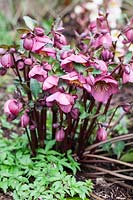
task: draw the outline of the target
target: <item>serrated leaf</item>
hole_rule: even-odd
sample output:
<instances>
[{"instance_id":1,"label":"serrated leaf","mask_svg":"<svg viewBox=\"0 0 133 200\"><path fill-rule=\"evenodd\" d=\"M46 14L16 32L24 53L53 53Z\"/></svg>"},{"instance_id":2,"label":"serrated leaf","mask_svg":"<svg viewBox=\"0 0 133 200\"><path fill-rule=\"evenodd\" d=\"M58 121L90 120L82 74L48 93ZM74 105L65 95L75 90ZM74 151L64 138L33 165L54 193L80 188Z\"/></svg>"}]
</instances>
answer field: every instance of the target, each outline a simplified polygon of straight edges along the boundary
<instances>
[{"instance_id":1,"label":"serrated leaf","mask_svg":"<svg viewBox=\"0 0 133 200\"><path fill-rule=\"evenodd\" d=\"M38 23L37 21L28 16L24 16L23 18L26 25L26 26L32 30L34 29L35 25L39 24Z\"/></svg>"},{"instance_id":2,"label":"serrated leaf","mask_svg":"<svg viewBox=\"0 0 133 200\"><path fill-rule=\"evenodd\" d=\"M37 99L37 98L39 94L41 89L40 84L36 79L32 79L31 77L30 82L30 88L35 99Z\"/></svg>"},{"instance_id":3,"label":"serrated leaf","mask_svg":"<svg viewBox=\"0 0 133 200\"><path fill-rule=\"evenodd\" d=\"M121 157L120 160L126 162L133 162L133 150L131 153L130 151L128 152Z\"/></svg>"}]
</instances>

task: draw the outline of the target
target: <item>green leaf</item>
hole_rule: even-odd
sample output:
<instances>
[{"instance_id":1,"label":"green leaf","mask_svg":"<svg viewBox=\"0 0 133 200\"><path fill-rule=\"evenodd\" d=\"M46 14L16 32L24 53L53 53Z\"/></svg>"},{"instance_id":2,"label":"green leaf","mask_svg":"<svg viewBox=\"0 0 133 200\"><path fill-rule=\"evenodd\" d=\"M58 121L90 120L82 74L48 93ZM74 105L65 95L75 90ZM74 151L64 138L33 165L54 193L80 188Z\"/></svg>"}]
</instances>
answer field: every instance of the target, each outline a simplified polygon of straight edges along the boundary
<instances>
[{"instance_id":1,"label":"green leaf","mask_svg":"<svg viewBox=\"0 0 133 200\"><path fill-rule=\"evenodd\" d=\"M89 115L89 113L88 113L84 111L84 112L80 114L80 119L84 119L88 117Z\"/></svg>"},{"instance_id":2,"label":"green leaf","mask_svg":"<svg viewBox=\"0 0 133 200\"><path fill-rule=\"evenodd\" d=\"M74 65L76 70L80 73L80 72L84 72L86 68L85 67L85 66L79 63L77 63Z\"/></svg>"},{"instance_id":3,"label":"green leaf","mask_svg":"<svg viewBox=\"0 0 133 200\"><path fill-rule=\"evenodd\" d=\"M111 148L111 144L112 143L108 142L102 145L103 152L104 151L110 152Z\"/></svg>"},{"instance_id":4,"label":"green leaf","mask_svg":"<svg viewBox=\"0 0 133 200\"><path fill-rule=\"evenodd\" d=\"M52 148L55 144L55 140L51 140L46 143L45 152L46 154L51 148L52 150Z\"/></svg>"},{"instance_id":5,"label":"green leaf","mask_svg":"<svg viewBox=\"0 0 133 200\"><path fill-rule=\"evenodd\" d=\"M8 186L8 179L7 178L3 178L3 179L0 183L0 187L4 192L5 194L7 192Z\"/></svg>"},{"instance_id":6,"label":"green leaf","mask_svg":"<svg viewBox=\"0 0 133 200\"><path fill-rule=\"evenodd\" d=\"M39 94L41 89L40 84L36 79L32 79L31 77L30 84L30 88L35 99L37 99L37 98Z\"/></svg>"},{"instance_id":7,"label":"green leaf","mask_svg":"<svg viewBox=\"0 0 133 200\"><path fill-rule=\"evenodd\" d=\"M34 29L35 25L39 24L38 23L37 21L28 16L24 16L23 18L26 25L26 26L32 30Z\"/></svg>"},{"instance_id":8,"label":"green leaf","mask_svg":"<svg viewBox=\"0 0 133 200\"><path fill-rule=\"evenodd\" d=\"M133 162L133 151L130 152L130 151L126 153L120 158L121 161L128 162Z\"/></svg>"},{"instance_id":9,"label":"green leaf","mask_svg":"<svg viewBox=\"0 0 133 200\"><path fill-rule=\"evenodd\" d=\"M128 52L127 52L124 58L124 62L122 63L127 64L131 61L132 57L132 52L130 51Z\"/></svg>"},{"instance_id":10,"label":"green leaf","mask_svg":"<svg viewBox=\"0 0 133 200\"><path fill-rule=\"evenodd\" d=\"M21 34L28 33L30 32L30 29L23 28L19 28L18 27L17 32Z\"/></svg>"},{"instance_id":11,"label":"green leaf","mask_svg":"<svg viewBox=\"0 0 133 200\"><path fill-rule=\"evenodd\" d=\"M122 141L118 141L120 142L117 142L113 144L112 145L113 151L115 155L117 155L118 160L119 159L121 155L122 151L123 152L125 145L126 144Z\"/></svg>"},{"instance_id":12,"label":"green leaf","mask_svg":"<svg viewBox=\"0 0 133 200\"><path fill-rule=\"evenodd\" d=\"M93 75L97 75L101 74L101 71L96 69L94 69L92 73Z\"/></svg>"}]
</instances>

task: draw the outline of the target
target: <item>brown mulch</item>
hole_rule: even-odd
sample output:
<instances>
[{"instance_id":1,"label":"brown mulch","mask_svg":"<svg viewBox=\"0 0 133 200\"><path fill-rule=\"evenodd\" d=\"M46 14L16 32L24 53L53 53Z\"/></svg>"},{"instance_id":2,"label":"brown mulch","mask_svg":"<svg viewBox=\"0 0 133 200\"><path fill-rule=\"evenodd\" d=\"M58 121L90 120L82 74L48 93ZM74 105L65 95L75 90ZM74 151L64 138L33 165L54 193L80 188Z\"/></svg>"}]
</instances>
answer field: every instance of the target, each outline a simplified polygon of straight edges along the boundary
<instances>
[{"instance_id":1,"label":"brown mulch","mask_svg":"<svg viewBox=\"0 0 133 200\"><path fill-rule=\"evenodd\" d=\"M106 183L105 181L105 184L101 185L102 184L97 184L94 186L94 190L91 196L91 200L133 200L133 189L131 190L121 187L116 184Z\"/></svg>"},{"instance_id":2,"label":"brown mulch","mask_svg":"<svg viewBox=\"0 0 133 200\"><path fill-rule=\"evenodd\" d=\"M5 194L1 192L0 193L0 200L13 200L13 198L9 195L11 194Z\"/></svg>"}]
</instances>

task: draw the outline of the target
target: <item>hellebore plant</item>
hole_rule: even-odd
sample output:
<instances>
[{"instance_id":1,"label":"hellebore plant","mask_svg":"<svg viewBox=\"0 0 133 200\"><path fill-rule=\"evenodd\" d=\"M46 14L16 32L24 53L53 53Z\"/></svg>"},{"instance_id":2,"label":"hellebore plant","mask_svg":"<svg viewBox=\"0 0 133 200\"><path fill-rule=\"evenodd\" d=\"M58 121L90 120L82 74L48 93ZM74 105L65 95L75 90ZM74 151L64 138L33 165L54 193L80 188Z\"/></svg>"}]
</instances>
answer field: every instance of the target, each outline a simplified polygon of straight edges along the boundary
<instances>
[{"instance_id":1,"label":"hellebore plant","mask_svg":"<svg viewBox=\"0 0 133 200\"><path fill-rule=\"evenodd\" d=\"M1 45L0 52L1 56L0 75L5 75L8 69L12 69L15 74L16 91L14 97L6 102L4 107L4 111L9 121L13 120L19 116L21 124L27 134L32 153L35 157L37 147L44 147L46 138L56 139L56 144L55 149L61 152L66 152L69 148L80 157L92 138L94 143L98 141L103 141L108 138L107 131L113 118L114 113L109 119L107 115L111 102L112 96L117 94L121 85L129 82L133 82L133 59L132 54L129 50L133 42L133 19L121 32L120 29L116 40L113 39L112 31L108 22L108 14L104 15L100 13L96 21L90 23L87 30L80 35L78 34L77 44L73 49L69 46L65 37L61 26L53 26L50 33L46 36L45 31L42 27L34 26L34 28L18 29L22 33L21 40L23 45L19 47ZM105 116L105 123L100 121L100 116ZM48 126L48 121L52 116L51 122ZM128 102L128 108L132 105ZM119 56L116 55L119 50Z\"/></svg>"}]
</instances>

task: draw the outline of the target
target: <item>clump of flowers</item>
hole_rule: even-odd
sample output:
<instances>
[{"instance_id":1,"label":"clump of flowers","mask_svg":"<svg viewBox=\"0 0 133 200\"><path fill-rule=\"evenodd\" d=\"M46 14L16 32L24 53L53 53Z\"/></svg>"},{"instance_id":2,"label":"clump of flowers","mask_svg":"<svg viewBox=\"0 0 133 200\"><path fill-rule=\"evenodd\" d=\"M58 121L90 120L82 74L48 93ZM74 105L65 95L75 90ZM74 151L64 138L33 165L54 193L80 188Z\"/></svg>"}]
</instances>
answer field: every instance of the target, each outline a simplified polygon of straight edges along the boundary
<instances>
[{"instance_id":1,"label":"clump of flowers","mask_svg":"<svg viewBox=\"0 0 133 200\"><path fill-rule=\"evenodd\" d=\"M51 32L47 35L42 27L35 26L31 29L19 29L23 34L21 35L22 45L20 48L12 46L1 46L0 51L1 56L0 61L0 75L5 75L8 69L12 69L15 74L16 89L14 97L6 102L4 107L4 111L10 121L20 117L21 126L24 128L28 136L30 147L34 156L38 147L44 147L46 138L55 139L57 143L55 148L62 152L66 152L69 148L81 156L93 135L93 142L106 140L108 137L107 130L113 117L109 119L107 115L111 102L112 96L118 94L120 86L128 82L133 82L133 60L132 53L129 49L133 42L133 20L130 21L129 25L117 34L117 41L113 36L111 29L108 22L108 14L105 15L100 13L99 17L88 25L88 30L79 35L77 47L71 48L63 34L63 28L60 26L53 26ZM100 116L105 116L106 126L104 128L104 123L100 121ZM49 119L51 120L48 126Z\"/></svg>"}]
</instances>

